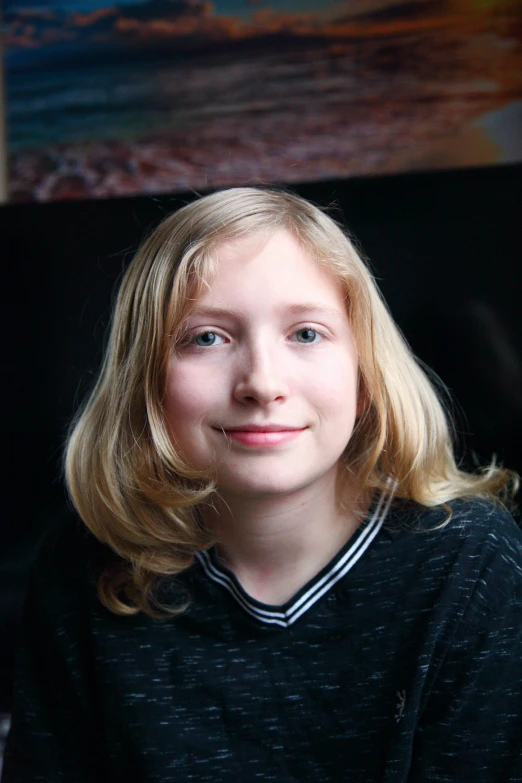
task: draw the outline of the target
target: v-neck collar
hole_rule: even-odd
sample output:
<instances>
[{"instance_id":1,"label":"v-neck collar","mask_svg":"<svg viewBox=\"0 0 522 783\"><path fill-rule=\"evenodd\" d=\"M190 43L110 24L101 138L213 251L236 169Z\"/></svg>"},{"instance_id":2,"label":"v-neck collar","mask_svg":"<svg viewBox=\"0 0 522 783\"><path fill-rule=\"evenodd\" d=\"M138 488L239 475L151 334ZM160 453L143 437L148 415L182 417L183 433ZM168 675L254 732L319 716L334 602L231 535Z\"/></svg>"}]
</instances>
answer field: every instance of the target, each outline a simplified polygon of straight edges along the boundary
<instances>
[{"instance_id":1,"label":"v-neck collar","mask_svg":"<svg viewBox=\"0 0 522 783\"><path fill-rule=\"evenodd\" d=\"M280 626L286 628L290 626L309 609L341 579L349 572L370 546L381 529L389 509L394 491L381 492L378 501L373 503L365 520L342 548L327 565L288 601L279 607L263 603L253 598L246 592L232 572L218 561L213 550L196 552L196 557L209 579L225 588L233 597L245 612L263 624Z\"/></svg>"}]
</instances>

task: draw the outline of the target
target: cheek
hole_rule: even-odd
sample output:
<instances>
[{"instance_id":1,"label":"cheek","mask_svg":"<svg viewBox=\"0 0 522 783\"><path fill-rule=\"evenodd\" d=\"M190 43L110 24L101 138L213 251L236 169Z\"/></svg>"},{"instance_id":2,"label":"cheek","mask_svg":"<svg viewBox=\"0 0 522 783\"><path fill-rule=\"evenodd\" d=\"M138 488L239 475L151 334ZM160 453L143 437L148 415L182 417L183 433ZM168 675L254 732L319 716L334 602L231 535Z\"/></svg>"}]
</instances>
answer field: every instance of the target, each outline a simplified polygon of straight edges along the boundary
<instances>
[{"instance_id":1,"label":"cheek","mask_svg":"<svg viewBox=\"0 0 522 783\"><path fill-rule=\"evenodd\" d=\"M357 407L357 389L358 385L357 368L354 363L345 359L323 368L310 385L309 390L318 407L322 407L325 413L334 413L339 416L351 418Z\"/></svg>"},{"instance_id":2,"label":"cheek","mask_svg":"<svg viewBox=\"0 0 522 783\"><path fill-rule=\"evenodd\" d=\"M197 374L177 369L169 371L167 381L167 386L164 406L168 421L174 430L182 429L184 423L188 423L201 418L212 405L211 392L212 387L208 383L203 383Z\"/></svg>"}]
</instances>

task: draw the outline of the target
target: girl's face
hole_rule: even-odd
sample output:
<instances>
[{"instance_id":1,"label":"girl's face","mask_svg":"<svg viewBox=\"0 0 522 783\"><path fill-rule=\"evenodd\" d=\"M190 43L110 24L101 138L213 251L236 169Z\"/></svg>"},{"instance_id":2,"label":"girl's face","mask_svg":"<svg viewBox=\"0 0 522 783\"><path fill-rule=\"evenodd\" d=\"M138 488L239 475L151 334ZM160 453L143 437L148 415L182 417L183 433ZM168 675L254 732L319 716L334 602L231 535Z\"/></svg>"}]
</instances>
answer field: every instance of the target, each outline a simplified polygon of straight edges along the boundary
<instances>
[{"instance_id":1,"label":"girl's face","mask_svg":"<svg viewBox=\"0 0 522 783\"><path fill-rule=\"evenodd\" d=\"M267 241L255 236L220 246L217 253L217 271L209 289L189 319L186 339L174 349L169 361L165 402L166 414L173 440L185 458L197 469L215 468L219 494L258 498L329 486L336 475L339 458L351 437L356 419L358 382L356 353L341 286L331 273L313 262L291 233L280 229Z\"/></svg>"}]
</instances>

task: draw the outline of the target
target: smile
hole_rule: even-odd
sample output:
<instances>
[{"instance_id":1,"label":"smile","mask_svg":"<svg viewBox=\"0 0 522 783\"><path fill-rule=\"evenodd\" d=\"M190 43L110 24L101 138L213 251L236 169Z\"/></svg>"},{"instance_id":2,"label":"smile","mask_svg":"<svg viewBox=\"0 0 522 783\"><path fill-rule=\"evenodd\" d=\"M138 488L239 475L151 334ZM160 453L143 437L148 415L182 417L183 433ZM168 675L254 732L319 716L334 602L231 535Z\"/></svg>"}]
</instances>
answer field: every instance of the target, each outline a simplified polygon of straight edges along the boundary
<instances>
[{"instance_id":1,"label":"smile","mask_svg":"<svg viewBox=\"0 0 522 783\"><path fill-rule=\"evenodd\" d=\"M262 430L257 429L255 430L248 429L242 430L235 429L231 430L220 430L225 434L226 438L239 443L243 445L257 447L266 447L275 446L293 440L308 428L302 428L300 429L290 429L286 430L282 429L274 430L270 429Z\"/></svg>"}]
</instances>

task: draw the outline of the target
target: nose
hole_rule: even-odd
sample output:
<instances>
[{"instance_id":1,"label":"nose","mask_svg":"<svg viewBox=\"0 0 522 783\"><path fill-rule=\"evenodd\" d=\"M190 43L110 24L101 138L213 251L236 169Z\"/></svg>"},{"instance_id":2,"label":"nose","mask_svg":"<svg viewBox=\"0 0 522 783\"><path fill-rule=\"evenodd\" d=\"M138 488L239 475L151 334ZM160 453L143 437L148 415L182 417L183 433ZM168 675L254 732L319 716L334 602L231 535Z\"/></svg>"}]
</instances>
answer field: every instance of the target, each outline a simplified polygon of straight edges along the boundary
<instances>
[{"instance_id":1,"label":"nose","mask_svg":"<svg viewBox=\"0 0 522 783\"><path fill-rule=\"evenodd\" d=\"M234 398L241 403L257 402L262 405L266 405L278 400L283 401L288 395L288 382L281 356L277 356L277 350L273 347L258 344L249 347L242 355L234 389Z\"/></svg>"}]
</instances>

